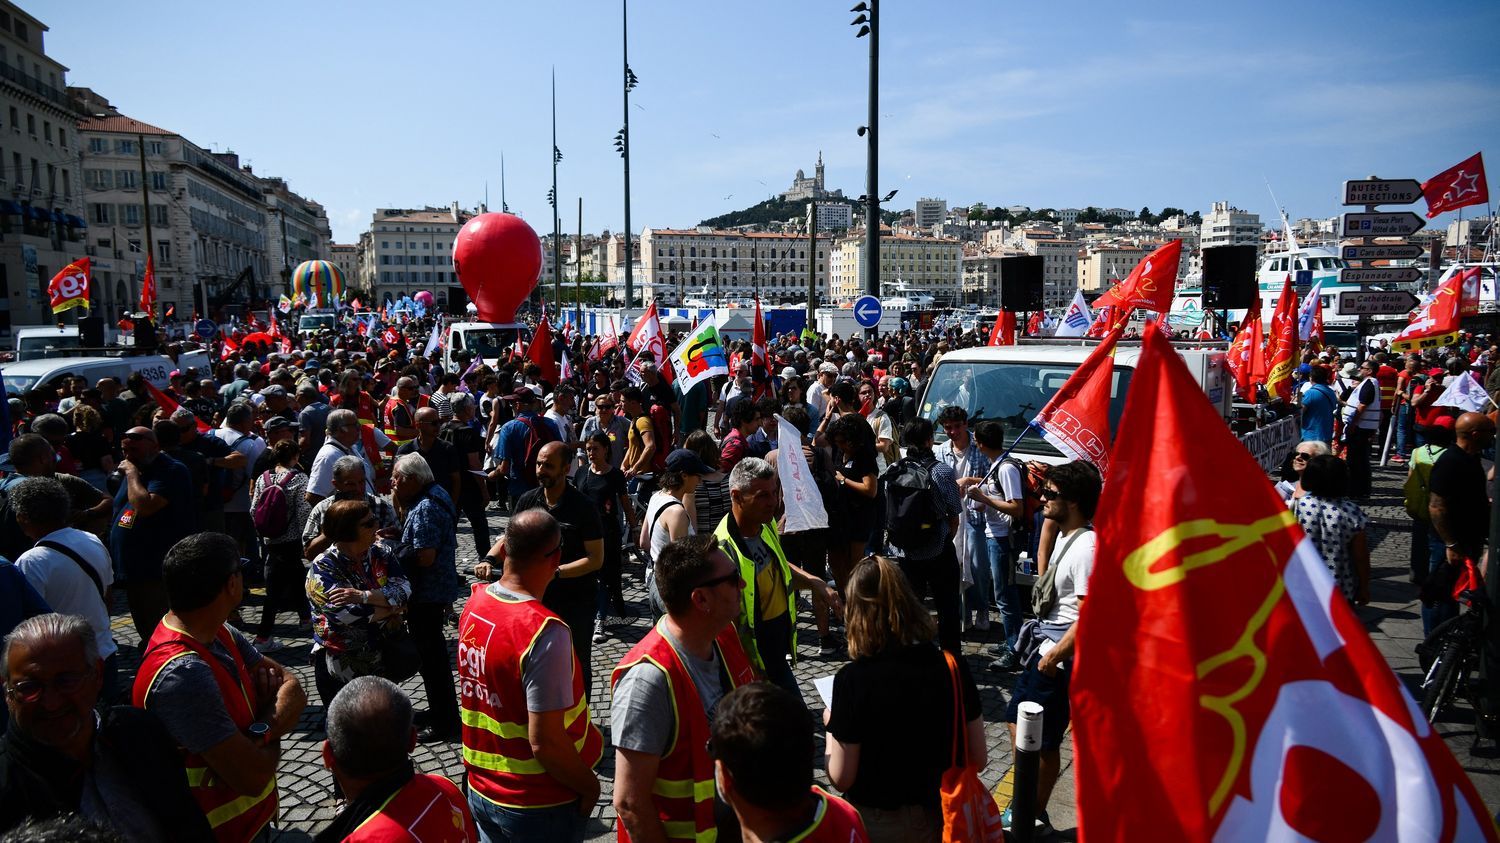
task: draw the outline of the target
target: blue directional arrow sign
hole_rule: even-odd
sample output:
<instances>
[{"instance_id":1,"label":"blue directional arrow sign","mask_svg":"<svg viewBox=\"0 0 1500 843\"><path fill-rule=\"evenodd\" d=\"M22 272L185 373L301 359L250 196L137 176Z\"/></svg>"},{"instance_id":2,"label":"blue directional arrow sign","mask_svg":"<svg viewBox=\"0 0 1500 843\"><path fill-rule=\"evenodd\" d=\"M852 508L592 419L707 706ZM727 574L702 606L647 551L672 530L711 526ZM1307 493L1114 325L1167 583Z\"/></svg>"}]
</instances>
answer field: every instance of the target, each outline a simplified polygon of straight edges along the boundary
<instances>
[{"instance_id":1,"label":"blue directional arrow sign","mask_svg":"<svg viewBox=\"0 0 1500 843\"><path fill-rule=\"evenodd\" d=\"M871 295L865 295L856 299L853 308L853 313L857 323L864 328L872 328L879 324L882 314L882 308L878 299Z\"/></svg>"}]
</instances>

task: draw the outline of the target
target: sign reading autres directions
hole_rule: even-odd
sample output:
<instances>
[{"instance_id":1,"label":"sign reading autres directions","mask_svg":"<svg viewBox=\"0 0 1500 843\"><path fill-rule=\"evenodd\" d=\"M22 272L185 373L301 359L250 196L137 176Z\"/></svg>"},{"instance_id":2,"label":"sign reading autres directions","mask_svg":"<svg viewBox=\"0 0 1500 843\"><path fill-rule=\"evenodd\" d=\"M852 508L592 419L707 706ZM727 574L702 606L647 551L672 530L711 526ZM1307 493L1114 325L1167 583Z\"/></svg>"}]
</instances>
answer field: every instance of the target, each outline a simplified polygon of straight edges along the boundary
<instances>
[{"instance_id":1,"label":"sign reading autres directions","mask_svg":"<svg viewBox=\"0 0 1500 843\"><path fill-rule=\"evenodd\" d=\"M1368 179L1344 181L1344 205L1408 204L1416 201L1423 196L1421 185L1416 179Z\"/></svg>"}]
</instances>

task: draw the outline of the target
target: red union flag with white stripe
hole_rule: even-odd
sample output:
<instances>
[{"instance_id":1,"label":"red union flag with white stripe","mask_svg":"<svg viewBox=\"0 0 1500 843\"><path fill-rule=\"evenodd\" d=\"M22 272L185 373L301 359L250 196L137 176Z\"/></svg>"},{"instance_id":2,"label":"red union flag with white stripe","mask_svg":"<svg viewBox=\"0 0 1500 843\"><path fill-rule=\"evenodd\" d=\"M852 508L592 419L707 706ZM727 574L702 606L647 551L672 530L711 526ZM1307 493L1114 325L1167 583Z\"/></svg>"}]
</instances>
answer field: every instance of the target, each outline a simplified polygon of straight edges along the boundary
<instances>
[{"instance_id":1,"label":"red union flag with white stripe","mask_svg":"<svg viewBox=\"0 0 1500 843\"><path fill-rule=\"evenodd\" d=\"M1071 458L1093 463L1107 477L1109 463L1110 433L1108 416L1113 378L1114 353L1124 326L1116 326L1090 354L1037 415L1031 423L1047 441Z\"/></svg>"},{"instance_id":2,"label":"red union flag with white stripe","mask_svg":"<svg viewBox=\"0 0 1500 843\"><path fill-rule=\"evenodd\" d=\"M1392 672L1316 552L1257 464L1219 417L1167 341L1148 330L1112 451L1113 460L1097 519L1099 543L1086 606L1081 611L1071 698L1074 714L1077 795L1081 840L1303 841L1308 840L1450 841L1497 840L1496 830L1470 780Z\"/></svg>"}]
</instances>

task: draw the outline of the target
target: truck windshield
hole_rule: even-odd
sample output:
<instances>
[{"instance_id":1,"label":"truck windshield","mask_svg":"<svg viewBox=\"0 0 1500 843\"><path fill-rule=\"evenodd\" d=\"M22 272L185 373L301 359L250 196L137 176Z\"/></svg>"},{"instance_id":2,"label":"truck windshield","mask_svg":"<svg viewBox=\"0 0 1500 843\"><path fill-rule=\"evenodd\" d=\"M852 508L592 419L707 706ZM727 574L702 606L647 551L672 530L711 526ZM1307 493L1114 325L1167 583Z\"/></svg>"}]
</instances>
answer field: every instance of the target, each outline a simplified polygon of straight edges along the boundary
<instances>
[{"instance_id":1,"label":"truck windshield","mask_svg":"<svg viewBox=\"0 0 1500 843\"><path fill-rule=\"evenodd\" d=\"M336 327L335 317L328 314L318 314L316 315L304 315L300 317L299 326L299 331L315 332L327 329L330 330Z\"/></svg>"},{"instance_id":2,"label":"truck windshield","mask_svg":"<svg viewBox=\"0 0 1500 843\"><path fill-rule=\"evenodd\" d=\"M4 379L5 392L12 396L20 397L32 389L39 380L38 376L7 375Z\"/></svg>"},{"instance_id":3,"label":"truck windshield","mask_svg":"<svg viewBox=\"0 0 1500 843\"><path fill-rule=\"evenodd\" d=\"M69 356L82 346L80 339L76 334L71 336L41 336L21 338L18 343L16 359L20 361L53 357Z\"/></svg>"},{"instance_id":4,"label":"truck windshield","mask_svg":"<svg viewBox=\"0 0 1500 843\"><path fill-rule=\"evenodd\" d=\"M936 442L944 442L948 437L936 420L942 409L952 405L963 407L968 413L970 426L981 420L999 421L1004 425L1008 440L1014 441L1077 368L1075 364L1013 361L981 362L940 361L933 373L922 399L920 414L934 422ZM1124 406L1124 398L1133 370L1116 365L1113 375L1109 416L1112 431L1116 427ZM1061 453L1034 431L1022 440L1015 450L1020 454L1061 457Z\"/></svg>"},{"instance_id":5,"label":"truck windshield","mask_svg":"<svg viewBox=\"0 0 1500 843\"><path fill-rule=\"evenodd\" d=\"M462 331L462 349L486 359L497 358L501 356L504 348L516 342L517 338L517 329L484 329Z\"/></svg>"}]
</instances>

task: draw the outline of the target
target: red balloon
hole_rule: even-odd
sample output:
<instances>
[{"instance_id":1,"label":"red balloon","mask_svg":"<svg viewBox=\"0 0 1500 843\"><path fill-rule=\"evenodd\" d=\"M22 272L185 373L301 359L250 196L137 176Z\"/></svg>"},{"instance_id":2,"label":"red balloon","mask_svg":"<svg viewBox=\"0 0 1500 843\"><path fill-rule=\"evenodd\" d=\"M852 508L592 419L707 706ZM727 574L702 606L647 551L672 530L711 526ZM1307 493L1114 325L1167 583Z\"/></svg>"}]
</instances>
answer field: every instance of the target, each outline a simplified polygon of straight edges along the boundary
<instances>
[{"instance_id":1,"label":"red balloon","mask_svg":"<svg viewBox=\"0 0 1500 843\"><path fill-rule=\"evenodd\" d=\"M531 293L539 279L543 256L540 241L534 230L521 218L506 213L485 213L473 217L462 227L455 240L453 252L454 267L464 288L475 305L480 320L505 323L513 322L517 308Z\"/></svg>"}]
</instances>

